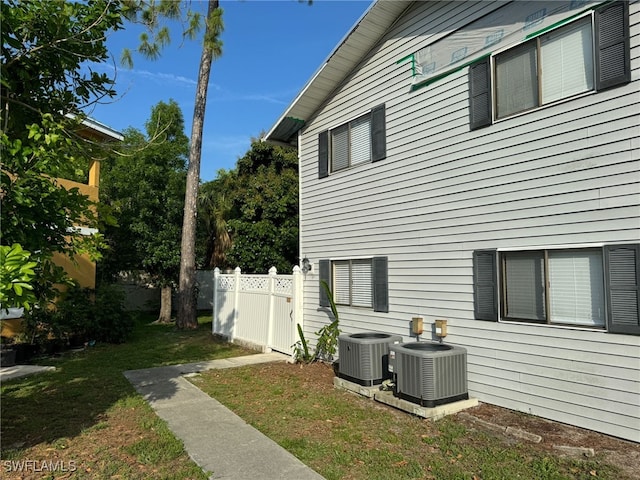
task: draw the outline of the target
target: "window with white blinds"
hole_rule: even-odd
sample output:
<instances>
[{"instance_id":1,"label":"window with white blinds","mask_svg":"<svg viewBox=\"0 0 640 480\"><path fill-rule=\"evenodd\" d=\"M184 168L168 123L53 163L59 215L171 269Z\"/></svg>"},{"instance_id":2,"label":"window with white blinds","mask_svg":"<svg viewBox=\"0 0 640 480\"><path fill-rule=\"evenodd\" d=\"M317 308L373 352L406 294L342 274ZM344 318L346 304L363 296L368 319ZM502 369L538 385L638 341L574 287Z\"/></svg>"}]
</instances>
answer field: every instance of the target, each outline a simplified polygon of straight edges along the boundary
<instances>
[{"instance_id":1,"label":"window with white blinds","mask_svg":"<svg viewBox=\"0 0 640 480\"><path fill-rule=\"evenodd\" d=\"M349 305L350 301L351 280L350 275L350 265L349 261L335 261L333 264L333 290L334 300L336 304Z\"/></svg>"},{"instance_id":2,"label":"window with white blinds","mask_svg":"<svg viewBox=\"0 0 640 480\"><path fill-rule=\"evenodd\" d=\"M502 303L503 319L559 324L604 327L606 319L603 258L601 249L577 249L575 250L557 250L514 252L505 252L501 253Z\"/></svg>"},{"instance_id":3,"label":"window with white blinds","mask_svg":"<svg viewBox=\"0 0 640 480\"><path fill-rule=\"evenodd\" d=\"M366 116L354 121L350 125L351 157L351 165L354 165L371 161L371 132L370 117Z\"/></svg>"},{"instance_id":4,"label":"window with white blinds","mask_svg":"<svg viewBox=\"0 0 640 480\"><path fill-rule=\"evenodd\" d=\"M373 286L372 263L372 259L360 259L356 260L347 260L333 261L333 292L335 304L372 308L373 306Z\"/></svg>"},{"instance_id":5,"label":"window with white blinds","mask_svg":"<svg viewBox=\"0 0 640 480\"><path fill-rule=\"evenodd\" d=\"M595 66L593 44L593 15L588 15L494 56L494 83L495 115L498 119L595 89L594 80Z\"/></svg>"},{"instance_id":6,"label":"window with white blinds","mask_svg":"<svg viewBox=\"0 0 640 480\"><path fill-rule=\"evenodd\" d=\"M331 171L333 172L345 169L351 166L371 161L372 138L371 135L371 115L368 114L346 124L331 130L331 146L330 144Z\"/></svg>"},{"instance_id":7,"label":"window with white blinds","mask_svg":"<svg viewBox=\"0 0 640 480\"><path fill-rule=\"evenodd\" d=\"M469 130L475 130L493 125L494 121L590 92L602 91L614 87L626 85L631 81L631 42L629 1L616 0L593 4L590 10L549 23L546 28L534 21L538 32L528 32L522 42L509 46L489 55L484 55L472 61L469 67ZM570 5L561 6L559 1L557 13L568 6L570 10L581 8L584 2L572 1ZM545 8L537 12L548 20L553 14Z\"/></svg>"},{"instance_id":8,"label":"window with white blinds","mask_svg":"<svg viewBox=\"0 0 640 480\"><path fill-rule=\"evenodd\" d=\"M558 323L597 326L601 327L605 325L605 305L603 263L602 250L582 250L580 251L550 251L548 256L549 276L550 322Z\"/></svg>"},{"instance_id":9,"label":"window with white blinds","mask_svg":"<svg viewBox=\"0 0 640 480\"><path fill-rule=\"evenodd\" d=\"M594 89L593 35L592 31L591 16L580 21L541 37L542 104L548 103Z\"/></svg>"},{"instance_id":10,"label":"window with white blinds","mask_svg":"<svg viewBox=\"0 0 640 480\"><path fill-rule=\"evenodd\" d=\"M352 270L352 291L351 304L354 306L366 307L370 308L373 306L372 285L372 263L370 259L368 260L353 260L351 264Z\"/></svg>"}]
</instances>

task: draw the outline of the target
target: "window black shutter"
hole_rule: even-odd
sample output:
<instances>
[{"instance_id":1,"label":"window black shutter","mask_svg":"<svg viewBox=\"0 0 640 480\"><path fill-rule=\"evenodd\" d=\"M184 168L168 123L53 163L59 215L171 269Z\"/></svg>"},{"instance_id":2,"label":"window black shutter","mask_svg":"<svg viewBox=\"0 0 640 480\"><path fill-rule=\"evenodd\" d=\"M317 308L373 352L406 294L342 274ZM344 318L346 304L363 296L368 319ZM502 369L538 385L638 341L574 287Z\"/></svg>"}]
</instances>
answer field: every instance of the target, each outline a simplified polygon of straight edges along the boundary
<instances>
[{"instance_id":1,"label":"window black shutter","mask_svg":"<svg viewBox=\"0 0 640 480\"><path fill-rule=\"evenodd\" d=\"M386 158L386 128L385 109L385 105L383 104L372 109L371 116L371 130L372 152L372 161L375 162Z\"/></svg>"},{"instance_id":2,"label":"window black shutter","mask_svg":"<svg viewBox=\"0 0 640 480\"><path fill-rule=\"evenodd\" d=\"M318 167L318 178L324 178L328 176L329 170L329 158L328 131L324 131L319 134L318 139L319 158Z\"/></svg>"},{"instance_id":3,"label":"window black shutter","mask_svg":"<svg viewBox=\"0 0 640 480\"><path fill-rule=\"evenodd\" d=\"M630 47L629 24L629 7L627 1L616 1L605 5L596 10L595 19L596 45L596 89L600 90L630 82Z\"/></svg>"},{"instance_id":4,"label":"window black shutter","mask_svg":"<svg viewBox=\"0 0 640 480\"><path fill-rule=\"evenodd\" d=\"M608 331L612 333L622 333L640 335L640 245L617 245L605 246L604 250L605 260L605 284L607 299L607 307L608 311L607 320Z\"/></svg>"},{"instance_id":5,"label":"window black shutter","mask_svg":"<svg viewBox=\"0 0 640 480\"><path fill-rule=\"evenodd\" d=\"M492 124L491 86L490 58L488 57L470 66L469 71L469 96L470 118L470 129L475 130Z\"/></svg>"},{"instance_id":6,"label":"window black shutter","mask_svg":"<svg viewBox=\"0 0 640 480\"><path fill-rule=\"evenodd\" d=\"M387 313L389 311L388 290L388 257L375 257L372 259L373 281L373 301L374 311Z\"/></svg>"},{"instance_id":7,"label":"window black shutter","mask_svg":"<svg viewBox=\"0 0 640 480\"><path fill-rule=\"evenodd\" d=\"M330 260L322 259L324 260L319 260L319 305L322 307L329 307L330 303L325 289L322 284L323 280L332 289L331 280L331 271Z\"/></svg>"},{"instance_id":8,"label":"window black shutter","mask_svg":"<svg viewBox=\"0 0 640 480\"><path fill-rule=\"evenodd\" d=\"M497 298L498 298L497 291L496 250L479 250L473 252L473 268L474 290L474 315L476 319L481 320L498 321Z\"/></svg>"}]
</instances>

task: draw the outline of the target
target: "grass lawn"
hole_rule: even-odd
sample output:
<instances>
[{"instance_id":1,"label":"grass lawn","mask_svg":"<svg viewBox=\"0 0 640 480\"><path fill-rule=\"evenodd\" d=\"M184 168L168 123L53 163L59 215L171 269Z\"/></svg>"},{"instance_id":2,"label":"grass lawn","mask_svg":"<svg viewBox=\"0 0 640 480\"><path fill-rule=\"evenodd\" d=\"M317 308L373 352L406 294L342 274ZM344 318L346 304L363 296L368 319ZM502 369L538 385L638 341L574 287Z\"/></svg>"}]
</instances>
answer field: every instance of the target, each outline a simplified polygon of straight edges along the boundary
<instances>
[{"instance_id":1,"label":"grass lawn","mask_svg":"<svg viewBox=\"0 0 640 480\"><path fill-rule=\"evenodd\" d=\"M562 458L547 445L518 441L469 425L455 416L433 422L417 418L333 387L333 370L325 364L301 365L279 363L210 371L190 379L193 383L220 401L328 479L526 480L601 479L630 480L640 478L640 472L632 458L640 458L640 446L628 443L615 444L615 452L623 463L613 463L601 453L590 459ZM172 326L150 325L151 318L140 319L129 342L122 345L102 345L41 363L55 365L58 370L3 383L1 391L2 416L0 478L15 479L207 479L206 475L188 457L180 443L123 376L123 371L256 353L218 340L211 336L210 317L201 317L198 331L178 332ZM47 471L42 466L56 466L56 472ZM28 472L18 469L29 465Z\"/></svg>"},{"instance_id":2,"label":"grass lawn","mask_svg":"<svg viewBox=\"0 0 640 480\"><path fill-rule=\"evenodd\" d=\"M48 478L163 479L207 479L206 475L187 456L181 443L135 391L122 372L128 370L230 357L254 352L215 339L211 334L211 316L199 317L200 327L194 331L176 331L173 326L150 325L151 317L139 318L130 341L121 345L101 345L76 353L67 353L62 358L39 361L40 365L54 365L58 370L2 383L1 392L1 448L0 477L10 479ZM28 461L33 461L40 472L35 472L32 463L28 471L17 471ZM55 474L45 471L50 465L57 466Z\"/></svg>"},{"instance_id":3,"label":"grass lawn","mask_svg":"<svg viewBox=\"0 0 640 480\"><path fill-rule=\"evenodd\" d=\"M518 441L468 426L455 416L434 422L418 418L333 387L333 370L326 365L316 364L302 366L282 363L210 371L190 379L193 383L230 408L248 422L284 447L329 480L350 479L516 480L607 479L615 480L640 478L633 473L621 470L600 455L586 460L561 458L547 446ZM621 453L627 453L626 444L622 443Z\"/></svg>"}]
</instances>

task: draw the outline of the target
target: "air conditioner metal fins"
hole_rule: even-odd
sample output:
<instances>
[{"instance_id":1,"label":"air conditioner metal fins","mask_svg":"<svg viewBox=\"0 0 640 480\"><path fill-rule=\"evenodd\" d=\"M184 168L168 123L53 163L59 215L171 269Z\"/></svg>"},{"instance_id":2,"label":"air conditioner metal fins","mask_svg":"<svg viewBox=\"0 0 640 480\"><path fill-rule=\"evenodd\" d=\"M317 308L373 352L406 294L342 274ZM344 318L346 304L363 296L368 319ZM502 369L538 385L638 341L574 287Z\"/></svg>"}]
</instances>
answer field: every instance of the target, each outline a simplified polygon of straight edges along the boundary
<instances>
[{"instance_id":1,"label":"air conditioner metal fins","mask_svg":"<svg viewBox=\"0 0 640 480\"><path fill-rule=\"evenodd\" d=\"M394 395L398 397L429 408L456 401L468 399L467 380L467 355L466 348L445 344L426 342L414 342L390 346L390 353L395 379Z\"/></svg>"},{"instance_id":2,"label":"air conditioner metal fins","mask_svg":"<svg viewBox=\"0 0 640 480\"><path fill-rule=\"evenodd\" d=\"M402 341L402 336L376 332L362 332L364 333L346 334L338 336L339 367L338 372L339 377L363 386L371 386L381 384L383 380L390 378L388 367L388 360L389 346Z\"/></svg>"}]
</instances>

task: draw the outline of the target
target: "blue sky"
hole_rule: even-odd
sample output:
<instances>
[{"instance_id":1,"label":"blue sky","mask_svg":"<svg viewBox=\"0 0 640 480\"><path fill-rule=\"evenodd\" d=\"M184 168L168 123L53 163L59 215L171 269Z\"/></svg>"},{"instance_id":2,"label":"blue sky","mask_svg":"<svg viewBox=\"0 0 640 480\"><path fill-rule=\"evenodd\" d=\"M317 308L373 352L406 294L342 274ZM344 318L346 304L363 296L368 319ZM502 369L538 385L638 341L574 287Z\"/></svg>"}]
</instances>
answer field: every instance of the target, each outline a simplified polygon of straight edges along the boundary
<instances>
[{"instance_id":1,"label":"blue sky","mask_svg":"<svg viewBox=\"0 0 640 480\"><path fill-rule=\"evenodd\" d=\"M203 139L201 174L202 181L212 180L220 169L231 169L249 148L251 139L269 130L338 43L368 8L370 1L315 0L311 6L292 0L222 0L220 4L224 11L223 55L212 66ZM130 126L142 130L154 104L173 98L181 107L186 123L185 133L190 137L196 81L201 51L201 41L186 41L182 47L178 28L173 28L174 40L164 51L160 59L151 62L135 55L133 70L119 65L119 57L124 47L135 47L140 30L128 23L125 30L113 33L107 43L115 59L111 65L94 66L96 71L116 72L118 99L96 106L88 115L120 132ZM204 11L207 2L195 0L193 6Z\"/></svg>"}]
</instances>

